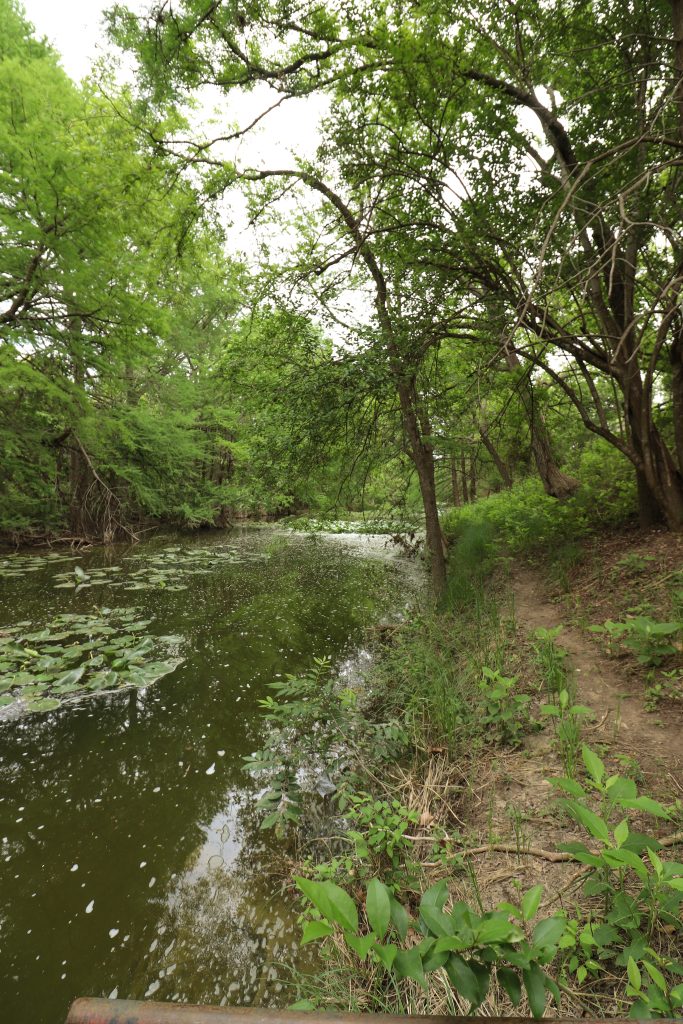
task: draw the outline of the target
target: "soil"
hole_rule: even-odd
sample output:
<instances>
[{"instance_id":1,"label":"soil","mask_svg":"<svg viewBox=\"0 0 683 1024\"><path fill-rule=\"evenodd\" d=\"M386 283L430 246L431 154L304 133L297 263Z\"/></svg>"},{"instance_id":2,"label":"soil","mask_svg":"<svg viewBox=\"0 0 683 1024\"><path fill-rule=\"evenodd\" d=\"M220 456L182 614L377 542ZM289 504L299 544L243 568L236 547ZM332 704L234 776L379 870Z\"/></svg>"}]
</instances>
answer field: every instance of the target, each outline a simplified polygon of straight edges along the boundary
<instances>
[{"instance_id":1,"label":"soil","mask_svg":"<svg viewBox=\"0 0 683 1024\"><path fill-rule=\"evenodd\" d=\"M672 613L660 581L680 571L683 561L683 542L656 534L646 537L639 534L590 543L561 595L538 566L517 565L510 582L513 598L518 664L511 669L522 678L533 671L532 643L535 629L563 626L555 642L568 652L566 667L575 673L578 703L590 707L594 715L582 727L582 739L606 761L608 771L634 777L640 791L669 803L683 796L683 702L663 701L653 713L645 710L645 672L632 656L616 657L601 649L602 639L587 630L588 623L623 618L632 595L614 566L624 554L635 552L647 558L648 578L636 580L636 586L647 587L654 598L651 614L661 620ZM563 907L571 912L575 901L586 902L579 894L585 875L578 863L553 860L559 844L575 840L586 841L586 834L558 808L558 794L548 779L566 774L549 725L541 731L529 733L519 750L502 750L477 764L476 778L468 780L468 796L459 808L465 830L484 845L474 858L479 890L488 907L502 900L516 901L519 893L540 882L544 888L542 908L548 913ZM671 823L634 815L632 821L641 830L660 836L673 832ZM602 1002L593 1004L587 990L570 1008L577 1013L598 1005L605 1016L616 1010ZM433 787L425 786L424 808L416 801L416 809L435 809ZM462 897L472 899L469 881L462 880ZM510 849L484 849L491 845Z\"/></svg>"},{"instance_id":2,"label":"soil","mask_svg":"<svg viewBox=\"0 0 683 1024\"><path fill-rule=\"evenodd\" d=\"M561 609L553 603L546 584L540 574L531 568L517 571L513 581L516 621L526 631L531 633L538 628L553 628L562 624L562 630L555 642L569 653L569 665L575 672L578 702L591 707L596 717L596 725L585 729L589 743L607 744L611 753L633 758L642 771L646 784L643 788L650 793L665 792L683 795L683 707L667 706L663 711L647 712L644 707L644 685L641 673L634 672L625 659L605 655L594 635L573 625L567 625Z\"/></svg>"}]
</instances>

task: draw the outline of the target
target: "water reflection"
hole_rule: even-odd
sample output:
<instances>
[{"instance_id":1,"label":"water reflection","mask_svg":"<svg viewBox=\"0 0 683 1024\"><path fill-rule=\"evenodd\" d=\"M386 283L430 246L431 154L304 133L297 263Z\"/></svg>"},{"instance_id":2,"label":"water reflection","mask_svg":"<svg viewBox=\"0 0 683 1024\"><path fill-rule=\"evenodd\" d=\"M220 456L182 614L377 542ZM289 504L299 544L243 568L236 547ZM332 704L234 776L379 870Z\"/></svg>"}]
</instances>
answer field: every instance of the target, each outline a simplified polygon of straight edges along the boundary
<instances>
[{"instance_id":1,"label":"water reflection","mask_svg":"<svg viewBox=\"0 0 683 1024\"><path fill-rule=\"evenodd\" d=\"M93 698L81 705L5 722L0 727L0 999L5 1019L36 1024L62 1024L70 1000L80 994L193 1001L270 1004L286 1001L270 963L296 958L291 902L282 889L282 851L260 832L254 809L256 786L242 769L242 757L259 746L263 724L256 703L273 676L306 668L312 656L329 655L349 673L358 672L361 627L402 603L414 571L362 538L362 549L338 537L325 540L297 537L275 543L269 530L243 530L229 538L247 551L268 552L269 559L217 566L214 572L186 579L188 590L126 593L105 585L78 593L54 589L52 575L60 566L0 581L0 626L28 618L39 624L63 611L88 612L97 604L122 605L126 597L153 621L151 632L177 635L184 666L152 688ZM121 564L122 551L94 552L79 562L85 568ZM144 545L150 553L171 542L166 538Z\"/></svg>"}]
</instances>

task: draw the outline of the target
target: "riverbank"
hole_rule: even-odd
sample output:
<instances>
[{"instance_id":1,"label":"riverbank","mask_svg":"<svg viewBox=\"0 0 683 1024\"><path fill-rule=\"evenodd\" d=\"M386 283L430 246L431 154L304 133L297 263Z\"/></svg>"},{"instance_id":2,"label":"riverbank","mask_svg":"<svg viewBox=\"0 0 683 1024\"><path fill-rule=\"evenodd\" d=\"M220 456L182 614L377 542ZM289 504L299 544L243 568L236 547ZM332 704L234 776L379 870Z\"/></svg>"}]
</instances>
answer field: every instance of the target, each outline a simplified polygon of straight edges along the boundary
<instances>
[{"instance_id":1,"label":"riverbank","mask_svg":"<svg viewBox=\"0 0 683 1024\"><path fill-rule=\"evenodd\" d=\"M304 937L319 944L324 971L298 981L302 1005L363 1011L426 1013L540 1014L556 1000L562 1016L678 1016L683 1005L683 945L680 921L683 867L680 863L683 744L681 625L682 551L680 539L664 533L628 531L609 537L594 535L556 553L512 561L496 548L490 531L471 522L453 542L449 593L439 613L422 608L402 627L382 633L366 692L351 700L352 716L339 706L327 749L339 742L358 751L343 786L333 838L307 836L297 816L296 874L304 910Z\"/></svg>"}]
</instances>

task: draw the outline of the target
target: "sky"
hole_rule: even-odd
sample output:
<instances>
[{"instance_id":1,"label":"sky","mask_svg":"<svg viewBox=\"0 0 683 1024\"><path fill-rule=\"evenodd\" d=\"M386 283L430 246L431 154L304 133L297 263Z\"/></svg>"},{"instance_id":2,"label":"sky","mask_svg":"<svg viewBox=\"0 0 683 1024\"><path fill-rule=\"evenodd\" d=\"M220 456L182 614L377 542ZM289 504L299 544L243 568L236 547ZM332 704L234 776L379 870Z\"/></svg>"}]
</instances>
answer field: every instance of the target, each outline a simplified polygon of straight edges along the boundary
<instances>
[{"instance_id":1,"label":"sky","mask_svg":"<svg viewBox=\"0 0 683 1024\"><path fill-rule=\"evenodd\" d=\"M95 59L104 55L108 49L102 14L115 0L23 0L24 8L39 37L45 36L61 56L62 66L72 79L79 82L88 74ZM234 160L240 166L280 168L293 166L293 155L312 158L319 140L317 123L327 107L320 99L289 100L267 117L259 128L231 146L221 146L220 156ZM216 91L203 97L199 110L191 117L197 120L197 129L209 135L220 135L226 124L245 126L274 102L274 94L265 85L256 87L251 93L231 98L229 103ZM222 222L229 228L229 251L250 261L258 259L258 235L249 222L246 200L242 194L234 190L224 198ZM286 232L274 231L271 225L267 238L273 257L277 248L285 252L290 248L292 236ZM144 13L151 5L152 0L126 0L127 6L135 12ZM121 77L129 78L133 66L124 62ZM294 203L282 203L282 211L294 212Z\"/></svg>"},{"instance_id":2,"label":"sky","mask_svg":"<svg viewBox=\"0 0 683 1024\"><path fill-rule=\"evenodd\" d=\"M103 10L112 5L113 0L22 0L29 19L34 25L39 36L45 35L62 56L62 65L70 76L78 81L88 73L93 58L98 55L98 45L101 46L104 34L101 22ZM139 0L129 0L128 7L141 12L147 5Z\"/></svg>"},{"instance_id":3,"label":"sky","mask_svg":"<svg viewBox=\"0 0 683 1024\"><path fill-rule=\"evenodd\" d=\"M93 60L107 52L107 44L102 14L115 0L23 0L25 9L39 36L44 35L61 55L63 67L74 80L79 81L88 74ZM317 122L324 109L323 104L309 98L305 100L290 100L266 119L263 127L250 137L231 155L252 166L283 166L292 152L305 156L312 156L318 141ZM273 103L273 93L265 86L234 100L229 108L222 104L222 117L245 125ZM140 14L151 6L151 0L127 0L127 6ZM200 114L206 122L214 112L213 105L219 100L216 95Z\"/></svg>"}]
</instances>

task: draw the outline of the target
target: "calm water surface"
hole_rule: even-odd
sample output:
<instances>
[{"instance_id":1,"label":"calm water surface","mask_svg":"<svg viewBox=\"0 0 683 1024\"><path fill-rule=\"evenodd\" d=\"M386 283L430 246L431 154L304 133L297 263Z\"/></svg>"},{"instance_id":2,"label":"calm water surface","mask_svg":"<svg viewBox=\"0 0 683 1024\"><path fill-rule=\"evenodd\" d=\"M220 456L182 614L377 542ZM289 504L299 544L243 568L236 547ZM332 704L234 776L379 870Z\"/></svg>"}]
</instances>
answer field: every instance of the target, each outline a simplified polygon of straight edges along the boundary
<instances>
[{"instance_id":1,"label":"calm water surface","mask_svg":"<svg viewBox=\"0 0 683 1024\"><path fill-rule=\"evenodd\" d=\"M385 615L397 615L420 584L416 569L388 552L382 538L308 537L247 528L227 534L157 538L135 548L92 552L81 559L82 567L125 564L127 554L141 560L168 544L236 546L241 550L268 554L267 560L220 565L204 575L186 577L187 590L125 592L104 586L75 592L54 589L54 575L63 565L14 579L0 579L0 627L30 618L37 628L61 612L85 613L99 606L135 605L154 620L150 632L181 635L182 666L150 688L91 698L86 702L0 724L0 1019L15 1024L63 1024L70 1001L79 995L282 1006L291 998L280 983L287 970L272 965L297 963L295 910L281 883L287 869L277 843L261 832L254 808L259 787L242 769L242 757L260 746L264 725L257 703L274 677L308 667L313 656L330 655L339 670L353 661L360 648L363 627Z\"/></svg>"}]
</instances>

